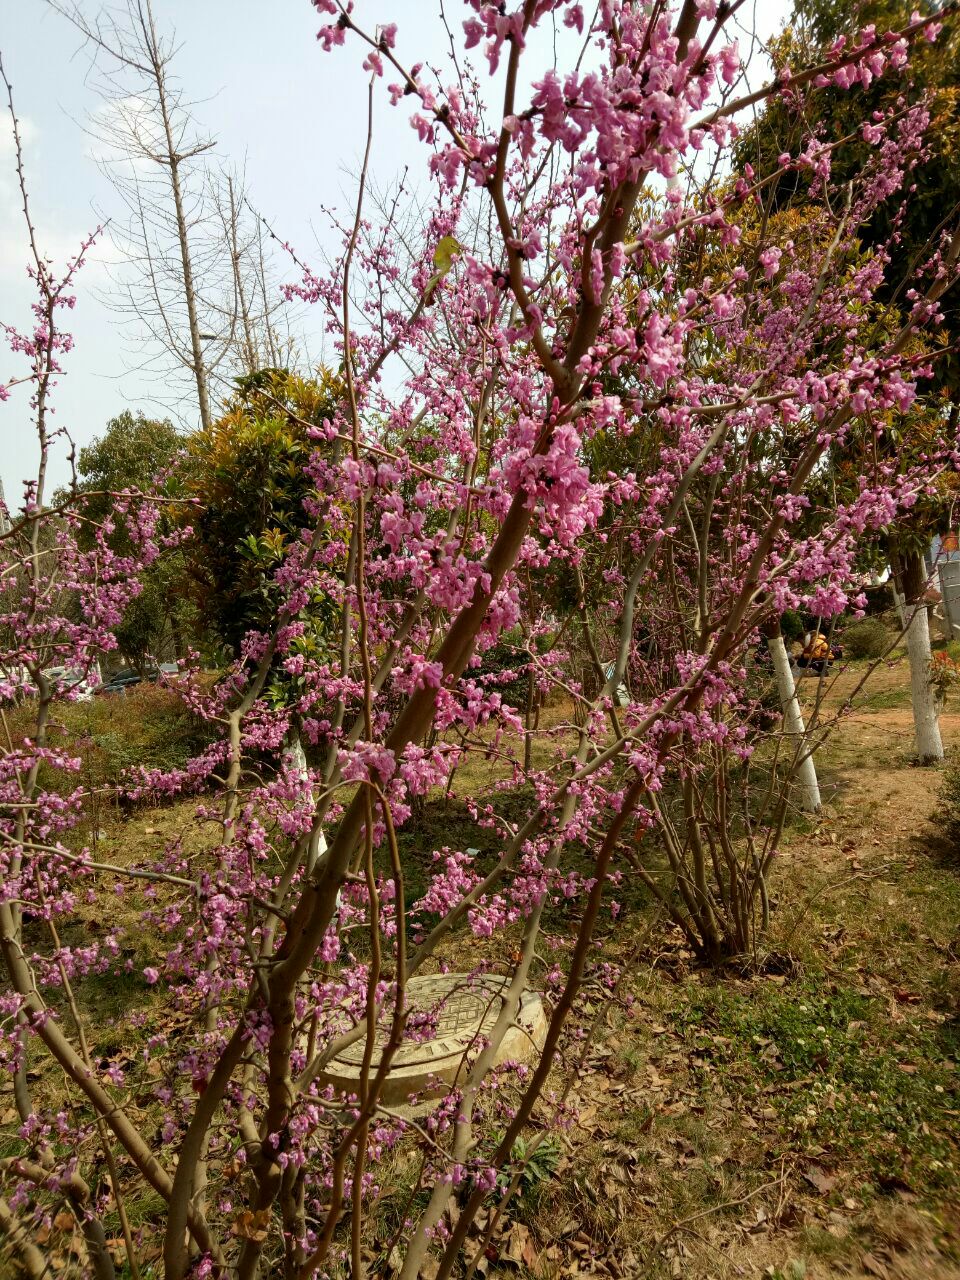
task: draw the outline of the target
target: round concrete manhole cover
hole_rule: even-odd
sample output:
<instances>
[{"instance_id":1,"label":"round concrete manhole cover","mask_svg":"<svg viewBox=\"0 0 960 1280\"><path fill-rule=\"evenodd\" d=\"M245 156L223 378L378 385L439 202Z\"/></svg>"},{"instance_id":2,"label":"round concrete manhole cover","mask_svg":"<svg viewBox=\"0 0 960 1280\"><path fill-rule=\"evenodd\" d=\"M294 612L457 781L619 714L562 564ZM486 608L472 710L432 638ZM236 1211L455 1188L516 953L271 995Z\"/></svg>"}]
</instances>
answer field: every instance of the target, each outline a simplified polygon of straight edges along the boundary
<instances>
[{"instance_id":1,"label":"round concrete manhole cover","mask_svg":"<svg viewBox=\"0 0 960 1280\"><path fill-rule=\"evenodd\" d=\"M510 979L497 976L460 973L412 978L407 987L408 1035L414 1035L418 1026L422 1029L423 1040L409 1039L395 1051L380 1097L386 1106L406 1103L412 1093L425 1097L441 1096L462 1070L466 1056L479 1050L496 1023ZM515 1024L507 1030L495 1061L525 1060L535 1056L542 1048L547 1022L540 995L528 990L523 993ZM318 1080L346 1093L358 1093L366 1041L363 1037L331 1060ZM382 1049L388 1037L390 1010L382 1015L370 1064L371 1078L380 1066Z\"/></svg>"}]
</instances>

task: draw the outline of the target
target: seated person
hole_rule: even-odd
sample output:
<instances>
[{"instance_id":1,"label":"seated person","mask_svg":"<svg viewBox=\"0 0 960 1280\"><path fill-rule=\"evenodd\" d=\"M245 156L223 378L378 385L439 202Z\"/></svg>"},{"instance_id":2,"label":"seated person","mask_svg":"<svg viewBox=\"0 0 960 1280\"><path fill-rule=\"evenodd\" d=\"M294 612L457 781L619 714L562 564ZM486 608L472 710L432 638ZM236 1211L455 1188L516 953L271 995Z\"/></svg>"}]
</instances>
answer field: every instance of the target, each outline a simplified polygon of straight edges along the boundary
<instances>
[{"instance_id":1,"label":"seated person","mask_svg":"<svg viewBox=\"0 0 960 1280\"><path fill-rule=\"evenodd\" d=\"M819 674L833 661L834 655L827 639L817 629L805 634L803 651L797 659L797 667L808 668Z\"/></svg>"}]
</instances>

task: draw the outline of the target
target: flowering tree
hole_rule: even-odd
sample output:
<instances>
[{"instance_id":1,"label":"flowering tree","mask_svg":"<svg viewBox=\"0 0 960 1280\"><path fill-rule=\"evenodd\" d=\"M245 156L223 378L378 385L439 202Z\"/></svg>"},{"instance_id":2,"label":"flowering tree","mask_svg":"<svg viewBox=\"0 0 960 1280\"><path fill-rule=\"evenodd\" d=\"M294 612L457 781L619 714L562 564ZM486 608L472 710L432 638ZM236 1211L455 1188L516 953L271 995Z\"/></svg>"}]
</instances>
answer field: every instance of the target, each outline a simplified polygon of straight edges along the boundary
<instances>
[{"instance_id":1,"label":"flowering tree","mask_svg":"<svg viewBox=\"0 0 960 1280\"><path fill-rule=\"evenodd\" d=\"M859 127L864 119L900 107L904 99L922 93L931 118L909 202L888 202L878 207L861 232L867 245L885 245L895 227L898 249L877 296L895 311L902 306L915 259L925 254L928 240L957 201L955 152L960 104L958 89L958 24L952 21L937 41L922 46L899 73L854 86L846 93L833 84L822 85L800 102L779 98L770 100L738 140L735 151L740 162L765 154L768 158L797 143L811 120L839 141L833 166L837 178L848 178L857 171L870 146ZM938 500L917 505L899 527L886 529L879 555L890 564L897 590L902 595L918 760L935 764L944 757L939 725L940 694L932 661L925 596L929 583L923 556L933 534L948 529L952 496L947 483ZM774 59L818 58L844 32L848 34L863 20L894 28L906 22L914 6L899 0L872 0L855 8L829 0L797 0L789 26L779 40ZM946 299L936 341L942 350L932 377L921 390L927 414L958 417L956 295ZM925 444L924 413L913 410L883 442L893 455ZM808 175L796 172L771 191L770 208L802 207L807 197ZM923 12L932 17L942 6L928 3Z\"/></svg>"},{"instance_id":2,"label":"flowering tree","mask_svg":"<svg viewBox=\"0 0 960 1280\"><path fill-rule=\"evenodd\" d=\"M185 771L143 771L129 786L140 800L193 794L205 837L178 836L159 857L105 865L71 843L68 829L85 797L45 781L72 768L37 732L6 749L0 946L8 975L5 1052L20 1080L28 1055L50 1055L69 1081L69 1112L20 1094L19 1155L8 1161L4 1222L28 1267L37 1260L34 1229L70 1197L97 1274L112 1274L100 1218L109 1198L120 1218L132 1273L146 1245L122 1212L126 1187L145 1183L161 1200L164 1275L319 1276L345 1264L358 1277L399 1251L401 1276L452 1274L480 1209L512 1182L515 1142L535 1112L546 1121L563 1110L555 1073L585 976L605 961L594 936L625 847L657 826L664 792L693 784L711 752L748 754L744 654L769 619L798 604L830 617L856 597L855 547L936 481L949 441L903 472L883 459L809 531L810 499L830 449L854 432L880 432L891 408L907 412L930 360L910 354L955 276L960 237L945 228L920 264L906 320L895 333L878 327L872 304L889 252L861 253L856 232L882 201L897 200L923 144L924 105L905 105L863 126L872 154L855 184L833 190L829 142L812 138L765 173L718 181L740 112L768 96L867 81L906 60L911 40L936 36L929 20L835 44L824 61L739 95L740 55L726 33L741 4L686 0L680 7L602 0L592 26L572 0L470 1L454 66L438 80L404 57L398 29L365 30L349 6L318 0L323 47L361 46L373 110L382 76L394 107L409 99L436 192L421 257L412 268L391 224L366 217L367 164L336 268L324 279L307 270L291 292L324 309L342 360L343 396L312 437L302 529L272 576L270 624L247 632L235 667L211 690L198 680L183 696L222 733ZM451 939L470 939L474 969L504 979L495 1018L425 1119L406 1119L381 1101L390 1063L403 1044L429 1036L436 1011L410 1007L410 979L449 961ZM28 613L7 614L12 654L34 674L41 719L60 694L42 684L41 639L84 655L108 636L137 565L111 561L107 540L81 562L70 549L70 516L45 507L40 483L4 541L5 579L40 571L22 536L62 520L57 566L92 617L87 624L48 614L41 580ZM142 913L140 969L163 1003L136 1063L93 1057L73 984L122 961L118 937L79 947L62 941L85 896L98 905L120 892ZM408 901L402 835L413 805L475 753L489 757L525 809L506 818L490 796L473 797L476 822L496 835L497 857L480 863L471 849L438 849L425 895ZM530 728L479 669L484 652L512 627L524 628L530 678L576 705L569 723L528 751ZM809 169L821 194L817 236L801 245L767 226L746 263L714 272L712 245L735 245L777 173ZM60 288L35 254L42 327L34 338L7 331L30 363L42 457L48 447L44 417ZM414 1192L392 1240L375 1239L368 1218L381 1164L394 1149L416 1156ZM552 992L544 1047L533 1068L497 1059L533 978ZM568 900L575 923L552 968L540 971L545 912ZM323 1078L331 1059L351 1043L365 1044L355 1096L343 1098ZM556 22L568 31L569 61L546 71L528 69L538 33ZM323 595L337 610L328 643L304 643L312 601ZM144 562L155 553L149 516L127 494L113 517L136 524ZM570 663L572 616L598 674L592 694ZM684 891L707 920L712 909L704 850ZM573 583L568 614L538 603L551 574ZM311 748L312 769L283 752L293 717ZM291 678L297 697L268 697L277 672ZM48 931L26 938L23 910ZM487 63L483 78L469 66L473 47Z\"/></svg>"},{"instance_id":3,"label":"flowering tree","mask_svg":"<svg viewBox=\"0 0 960 1280\"><path fill-rule=\"evenodd\" d=\"M51 451L67 433L52 421L52 395L73 340L60 326L61 315L74 306L73 281L96 237L91 237L59 276L39 247L30 214L19 133L10 86L0 60L0 74L8 94L18 177L31 256L27 270L36 290L30 327L3 324L9 350L23 362L24 372L0 386L0 400L7 400L14 388L26 389L38 439L37 475L25 482L20 509L13 517L3 508L0 607L0 695L6 703L27 688L34 692L28 732L18 741L7 724L0 774L0 860L3 882L2 929L7 986L3 996L5 1065L13 1077L15 1104L30 1152L40 1163L12 1161L16 1176L42 1185L50 1178L77 1212L92 1269L100 1276L113 1269L89 1185L77 1171L52 1160L49 1136L65 1123L65 1117L45 1116L34 1104L27 1077L28 1044L43 1023L74 1070L94 1078L89 1048L73 997L71 979L105 961L116 945L109 936L102 957L61 947L57 922L70 916L78 902L74 879L90 855L69 851L69 833L82 814L82 790L75 782L82 763L59 742L53 712L58 701L76 698L79 686L52 673L68 669L85 677L95 670L99 653L116 647L115 632L140 588L139 577L159 553L154 540L155 510L122 493L114 495L111 512L88 538L75 509L79 501L77 478L51 502L47 483ZM40 1275L47 1265L9 1202L0 1201L0 1223L14 1242L31 1274ZM76 1042L68 1042L37 988L50 982L60 988L73 1015ZM27 919L44 920L50 946L46 955L32 964L23 927ZM102 1113L91 1122L117 1188L117 1174ZM112 534L125 526L130 554L114 552ZM59 775L60 786L48 784L50 774ZM107 1093L99 1086L101 1101L109 1105Z\"/></svg>"}]
</instances>

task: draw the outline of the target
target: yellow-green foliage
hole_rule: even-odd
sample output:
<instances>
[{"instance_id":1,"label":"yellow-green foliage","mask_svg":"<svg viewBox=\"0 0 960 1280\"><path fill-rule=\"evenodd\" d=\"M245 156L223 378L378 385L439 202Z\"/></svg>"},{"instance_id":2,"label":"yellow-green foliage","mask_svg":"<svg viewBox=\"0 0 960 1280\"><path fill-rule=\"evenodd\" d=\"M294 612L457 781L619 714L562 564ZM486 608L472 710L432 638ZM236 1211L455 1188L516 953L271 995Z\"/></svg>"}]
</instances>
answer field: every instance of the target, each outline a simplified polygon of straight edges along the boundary
<instances>
[{"instance_id":1,"label":"yellow-green foliage","mask_svg":"<svg viewBox=\"0 0 960 1280\"><path fill-rule=\"evenodd\" d=\"M321 370L316 378L305 379L283 370L266 370L239 381L239 389L218 421L189 437L185 489L197 505L183 514L194 530L188 549L189 567L205 623L227 650L236 652L245 633L272 615L269 579L293 539L310 523L303 506L313 491L305 469L314 445L308 432L331 415L342 392L338 377Z\"/></svg>"}]
</instances>

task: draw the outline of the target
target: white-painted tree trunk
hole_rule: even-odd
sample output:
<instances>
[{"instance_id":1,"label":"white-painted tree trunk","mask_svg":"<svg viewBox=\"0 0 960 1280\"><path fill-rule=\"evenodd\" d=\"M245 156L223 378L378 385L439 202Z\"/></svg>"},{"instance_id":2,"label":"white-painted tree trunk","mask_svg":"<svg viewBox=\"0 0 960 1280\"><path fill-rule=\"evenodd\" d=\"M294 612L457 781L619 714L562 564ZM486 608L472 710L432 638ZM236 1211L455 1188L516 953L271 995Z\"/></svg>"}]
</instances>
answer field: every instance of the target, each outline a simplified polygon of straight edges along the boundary
<instances>
[{"instance_id":1,"label":"white-painted tree trunk","mask_svg":"<svg viewBox=\"0 0 960 1280\"><path fill-rule=\"evenodd\" d=\"M299 735L294 731L284 748L283 754L289 765L296 773L300 779L306 781L309 776L305 752Z\"/></svg>"},{"instance_id":2,"label":"white-painted tree trunk","mask_svg":"<svg viewBox=\"0 0 960 1280\"><path fill-rule=\"evenodd\" d=\"M284 758L302 781L307 782L310 776L305 751L299 734L293 729L283 750ZM319 832L308 849L306 867L307 874L311 875L326 853L328 847L323 833ZM342 903L342 890L337 890L336 907L338 914Z\"/></svg>"},{"instance_id":3,"label":"white-painted tree trunk","mask_svg":"<svg viewBox=\"0 0 960 1280\"><path fill-rule=\"evenodd\" d=\"M893 597L902 632L907 632L908 618L905 598L894 583L893 588Z\"/></svg>"},{"instance_id":4,"label":"white-painted tree trunk","mask_svg":"<svg viewBox=\"0 0 960 1280\"><path fill-rule=\"evenodd\" d=\"M932 660L927 608L922 601L913 606L906 635L911 681L911 695L915 730L917 754L921 764L931 764L942 760L944 755L939 725L940 706L936 690L930 681Z\"/></svg>"},{"instance_id":5,"label":"white-painted tree trunk","mask_svg":"<svg viewBox=\"0 0 960 1280\"><path fill-rule=\"evenodd\" d=\"M766 638L773 665L776 683L783 713L784 732L790 736L798 752L807 752L797 768L796 777L801 810L808 813L818 813L821 807L821 798L813 755L808 749L805 724L802 715L787 651L782 635Z\"/></svg>"}]
</instances>

